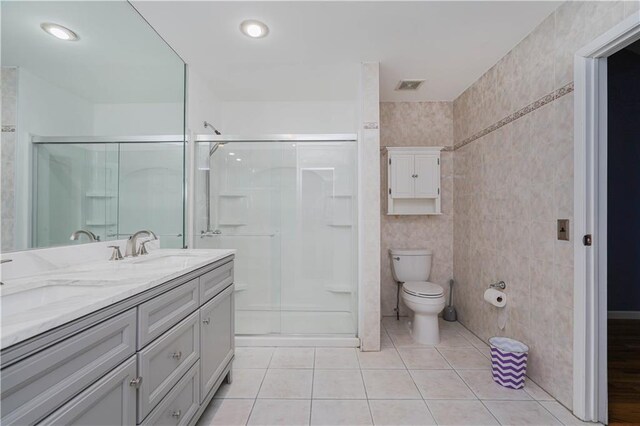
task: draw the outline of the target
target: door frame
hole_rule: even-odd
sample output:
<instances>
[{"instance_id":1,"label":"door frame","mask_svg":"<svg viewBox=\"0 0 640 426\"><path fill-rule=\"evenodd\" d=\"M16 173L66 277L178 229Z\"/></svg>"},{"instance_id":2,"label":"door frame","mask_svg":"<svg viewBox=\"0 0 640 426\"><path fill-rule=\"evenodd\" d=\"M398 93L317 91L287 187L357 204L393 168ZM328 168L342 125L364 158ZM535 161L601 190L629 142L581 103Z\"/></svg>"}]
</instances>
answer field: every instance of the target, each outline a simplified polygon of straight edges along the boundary
<instances>
[{"instance_id":1,"label":"door frame","mask_svg":"<svg viewBox=\"0 0 640 426\"><path fill-rule=\"evenodd\" d=\"M607 264L606 228L607 218L607 98L607 57L640 39L640 11L635 13L578 51L574 58L574 236L574 287L573 406L574 414L585 421L607 422L608 399L607 390ZM586 246L583 242L584 235L592 235L592 246Z\"/></svg>"}]
</instances>

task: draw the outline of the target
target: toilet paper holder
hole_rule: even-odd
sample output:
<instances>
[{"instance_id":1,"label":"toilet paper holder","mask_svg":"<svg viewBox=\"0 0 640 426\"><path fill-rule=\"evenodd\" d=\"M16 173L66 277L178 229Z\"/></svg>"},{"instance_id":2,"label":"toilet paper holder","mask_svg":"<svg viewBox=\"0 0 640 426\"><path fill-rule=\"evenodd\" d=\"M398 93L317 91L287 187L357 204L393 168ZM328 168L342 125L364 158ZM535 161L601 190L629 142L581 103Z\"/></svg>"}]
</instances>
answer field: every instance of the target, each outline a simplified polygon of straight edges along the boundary
<instances>
[{"instance_id":1,"label":"toilet paper holder","mask_svg":"<svg viewBox=\"0 0 640 426\"><path fill-rule=\"evenodd\" d=\"M495 288L503 290L506 289L506 283L502 280L496 283L493 283L489 285L489 288Z\"/></svg>"}]
</instances>

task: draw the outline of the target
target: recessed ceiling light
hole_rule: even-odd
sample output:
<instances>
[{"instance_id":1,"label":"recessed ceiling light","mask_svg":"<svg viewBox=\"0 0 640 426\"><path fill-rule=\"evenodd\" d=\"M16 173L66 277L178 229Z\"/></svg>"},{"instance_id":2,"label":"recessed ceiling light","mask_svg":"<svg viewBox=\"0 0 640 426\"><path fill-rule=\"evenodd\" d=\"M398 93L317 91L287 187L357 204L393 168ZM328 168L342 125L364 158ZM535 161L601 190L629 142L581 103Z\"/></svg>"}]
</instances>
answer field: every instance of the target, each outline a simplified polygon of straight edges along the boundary
<instances>
[{"instance_id":1,"label":"recessed ceiling light","mask_svg":"<svg viewBox=\"0 0 640 426\"><path fill-rule=\"evenodd\" d=\"M44 31L53 36L61 40L68 41L76 41L80 38L75 32L63 26L57 24L51 23L42 23L40 26Z\"/></svg>"},{"instance_id":2,"label":"recessed ceiling light","mask_svg":"<svg viewBox=\"0 0 640 426\"><path fill-rule=\"evenodd\" d=\"M228 154L229 156L233 156L236 154L233 152L229 152Z\"/></svg>"},{"instance_id":3,"label":"recessed ceiling light","mask_svg":"<svg viewBox=\"0 0 640 426\"><path fill-rule=\"evenodd\" d=\"M255 20L244 20L240 25L240 29L242 33L249 37L254 38L262 38L266 36L269 32L267 25L262 22Z\"/></svg>"},{"instance_id":4,"label":"recessed ceiling light","mask_svg":"<svg viewBox=\"0 0 640 426\"><path fill-rule=\"evenodd\" d=\"M243 160L240 158L236 158L236 162L237 161L239 162Z\"/></svg>"}]
</instances>

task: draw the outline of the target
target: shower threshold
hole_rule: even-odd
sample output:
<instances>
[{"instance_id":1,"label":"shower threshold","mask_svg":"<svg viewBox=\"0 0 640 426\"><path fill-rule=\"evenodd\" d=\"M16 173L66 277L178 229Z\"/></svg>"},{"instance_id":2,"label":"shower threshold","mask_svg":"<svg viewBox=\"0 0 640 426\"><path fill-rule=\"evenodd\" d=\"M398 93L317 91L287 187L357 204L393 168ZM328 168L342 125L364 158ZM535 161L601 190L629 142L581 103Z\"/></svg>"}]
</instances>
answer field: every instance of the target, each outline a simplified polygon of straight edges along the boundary
<instances>
[{"instance_id":1,"label":"shower threshold","mask_svg":"<svg viewBox=\"0 0 640 426\"><path fill-rule=\"evenodd\" d=\"M336 335L279 335L274 334L270 335L236 335L235 340L236 347L314 347L318 346L327 347L360 347L360 339L352 336Z\"/></svg>"}]
</instances>

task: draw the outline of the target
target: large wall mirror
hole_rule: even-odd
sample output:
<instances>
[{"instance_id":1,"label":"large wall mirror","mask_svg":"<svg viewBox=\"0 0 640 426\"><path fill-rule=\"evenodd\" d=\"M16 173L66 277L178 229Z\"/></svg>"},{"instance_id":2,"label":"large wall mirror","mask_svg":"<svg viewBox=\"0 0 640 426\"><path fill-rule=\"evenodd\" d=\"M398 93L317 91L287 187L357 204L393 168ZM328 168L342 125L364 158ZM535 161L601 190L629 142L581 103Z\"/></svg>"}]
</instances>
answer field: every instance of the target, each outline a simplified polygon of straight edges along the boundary
<instances>
[{"instance_id":1,"label":"large wall mirror","mask_svg":"<svg viewBox=\"0 0 640 426\"><path fill-rule=\"evenodd\" d=\"M2 105L1 172L1 252L88 242L85 237L71 242L70 235L79 228L88 231L103 241L125 238L139 229L151 229L159 236L163 247L184 247L185 64L128 2L124 1L2 1L1 6L1 101Z\"/></svg>"}]
</instances>

